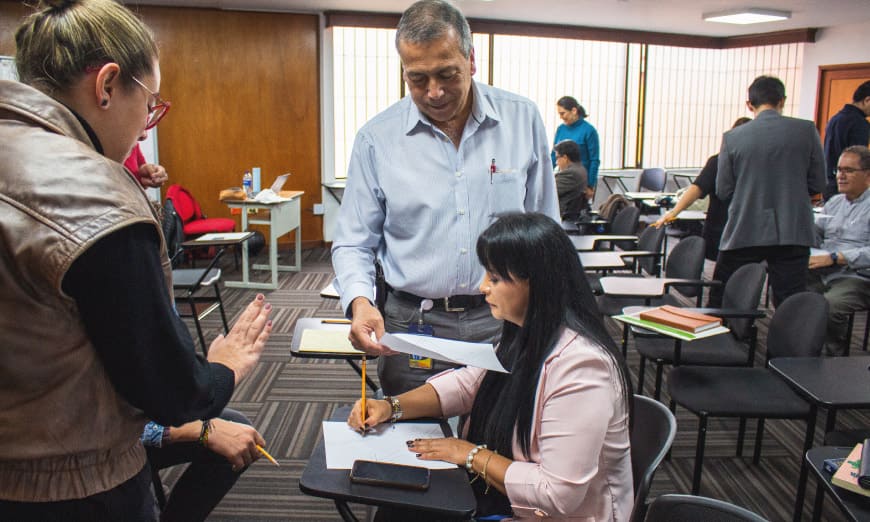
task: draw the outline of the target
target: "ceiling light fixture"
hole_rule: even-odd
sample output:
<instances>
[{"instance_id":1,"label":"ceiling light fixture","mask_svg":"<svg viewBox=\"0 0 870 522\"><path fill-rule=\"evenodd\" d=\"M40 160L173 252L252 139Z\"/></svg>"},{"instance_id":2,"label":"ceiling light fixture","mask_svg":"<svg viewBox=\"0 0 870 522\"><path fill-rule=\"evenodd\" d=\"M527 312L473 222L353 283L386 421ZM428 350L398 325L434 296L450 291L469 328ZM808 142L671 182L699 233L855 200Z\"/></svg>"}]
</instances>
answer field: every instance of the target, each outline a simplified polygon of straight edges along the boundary
<instances>
[{"instance_id":1,"label":"ceiling light fixture","mask_svg":"<svg viewBox=\"0 0 870 522\"><path fill-rule=\"evenodd\" d=\"M745 25L746 24L762 23L785 20L791 18L791 12L778 10L757 8L746 8L702 14L703 21Z\"/></svg>"}]
</instances>

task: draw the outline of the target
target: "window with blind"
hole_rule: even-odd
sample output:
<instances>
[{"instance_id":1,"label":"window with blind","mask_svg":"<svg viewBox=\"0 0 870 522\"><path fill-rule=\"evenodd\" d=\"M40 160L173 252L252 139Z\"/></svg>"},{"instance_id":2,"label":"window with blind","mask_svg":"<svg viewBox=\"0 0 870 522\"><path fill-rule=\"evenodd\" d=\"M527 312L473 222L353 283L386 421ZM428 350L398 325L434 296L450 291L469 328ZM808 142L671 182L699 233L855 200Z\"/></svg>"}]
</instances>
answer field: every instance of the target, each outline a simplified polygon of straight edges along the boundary
<instances>
[{"instance_id":1,"label":"window with blind","mask_svg":"<svg viewBox=\"0 0 870 522\"><path fill-rule=\"evenodd\" d=\"M750 115L745 107L747 87L758 74L778 76L786 84L786 114L793 114L798 99L803 43L719 50L541 37L473 34L477 69L474 79L528 97L538 105L551 141L560 122L554 104L564 95L574 96L589 114L589 122L598 130L601 146L601 169L644 167L688 168L701 166L719 147L721 135L739 116ZM345 178L355 134L366 121L404 96L400 61L394 45L395 29L332 26L327 34L332 35L334 141L335 178Z\"/></svg>"}]
</instances>

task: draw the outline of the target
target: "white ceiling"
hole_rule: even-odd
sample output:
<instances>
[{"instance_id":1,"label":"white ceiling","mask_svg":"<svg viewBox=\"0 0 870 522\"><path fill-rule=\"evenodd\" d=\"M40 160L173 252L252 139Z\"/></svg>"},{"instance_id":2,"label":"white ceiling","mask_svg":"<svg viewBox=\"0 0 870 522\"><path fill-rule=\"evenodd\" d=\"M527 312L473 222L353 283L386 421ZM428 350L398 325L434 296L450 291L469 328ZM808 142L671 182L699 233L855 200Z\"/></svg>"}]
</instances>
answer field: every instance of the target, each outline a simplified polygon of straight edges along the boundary
<instances>
[{"instance_id":1,"label":"white ceiling","mask_svg":"<svg viewBox=\"0 0 870 522\"><path fill-rule=\"evenodd\" d=\"M491 0L455 0L467 18L475 18L614 28L711 36L729 36L770 32L811 27L820 28L870 21L870 0ZM256 10L302 12L317 12L336 10L399 13L411 4L411 0L269 0L136 0L127 3L218 8L237 10ZM738 7L765 8L792 11L792 18L786 21L743 26L704 22L701 14L732 9Z\"/></svg>"}]
</instances>

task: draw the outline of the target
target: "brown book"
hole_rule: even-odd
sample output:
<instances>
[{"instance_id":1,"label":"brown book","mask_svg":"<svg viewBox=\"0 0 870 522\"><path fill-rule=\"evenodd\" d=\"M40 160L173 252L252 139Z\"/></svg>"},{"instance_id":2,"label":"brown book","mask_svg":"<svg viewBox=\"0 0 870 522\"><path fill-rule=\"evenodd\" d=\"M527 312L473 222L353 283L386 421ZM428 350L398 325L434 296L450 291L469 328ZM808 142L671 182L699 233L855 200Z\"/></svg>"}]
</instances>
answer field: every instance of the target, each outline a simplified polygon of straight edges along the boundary
<instances>
[{"instance_id":1,"label":"brown book","mask_svg":"<svg viewBox=\"0 0 870 522\"><path fill-rule=\"evenodd\" d=\"M694 312L668 305L663 306L639 313L639 319L653 322L692 333L699 333L709 329L717 327L721 325L721 319L716 317Z\"/></svg>"}]
</instances>

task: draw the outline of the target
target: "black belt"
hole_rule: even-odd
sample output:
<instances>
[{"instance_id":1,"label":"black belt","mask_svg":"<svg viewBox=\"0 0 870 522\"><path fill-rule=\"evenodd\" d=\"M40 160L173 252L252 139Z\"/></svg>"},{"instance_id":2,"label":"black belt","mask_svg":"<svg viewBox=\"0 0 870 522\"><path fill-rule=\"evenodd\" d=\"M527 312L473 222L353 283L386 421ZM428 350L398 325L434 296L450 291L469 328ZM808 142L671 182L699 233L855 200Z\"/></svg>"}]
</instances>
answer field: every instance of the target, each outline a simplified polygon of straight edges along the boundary
<instances>
[{"instance_id":1,"label":"black belt","mask_svg":"<svg viewBox=\"0 0 870 522\"><path fill-rule=\"evenodd\" d=\"M486 305L485 296L481 294L473 295L458 295L435 299L422 297L406 292L389 288L388 292L395 297L418 306L425 299L430 299L433 303L433 310L452 312L460 312Z\"/></svg>"}]
</instances>

